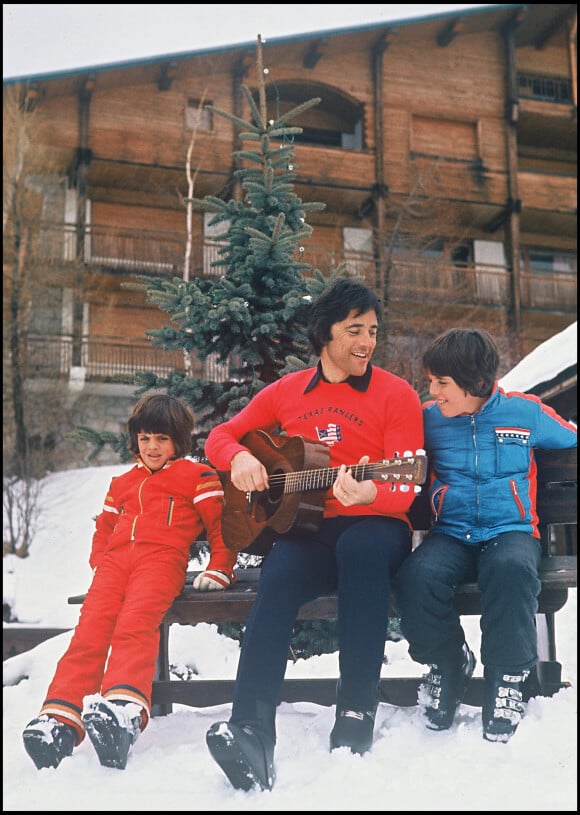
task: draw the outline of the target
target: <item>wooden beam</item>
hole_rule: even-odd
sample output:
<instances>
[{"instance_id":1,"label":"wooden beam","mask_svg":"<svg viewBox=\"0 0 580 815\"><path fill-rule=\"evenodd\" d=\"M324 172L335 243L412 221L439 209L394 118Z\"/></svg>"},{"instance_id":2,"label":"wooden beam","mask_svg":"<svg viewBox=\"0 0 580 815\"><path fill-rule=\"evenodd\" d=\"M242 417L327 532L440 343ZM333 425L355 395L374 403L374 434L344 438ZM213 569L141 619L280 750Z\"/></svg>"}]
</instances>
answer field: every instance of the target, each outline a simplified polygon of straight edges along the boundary
<instances>
[{"instance_id":1,"label":"wooden beam","mask_svg":"<svg viewBox=\"0 0 580 815\"><path fill-rule=\"evenodd\" d=\"M539 34L534 43L536 50L540 50L544 48L552 37L557 32L566 25L568 20L572 13L576 14L576 5L573 4L566 10L562 14L558 16Z\"/></svg>"},{"instance_id":2,"label":"wooden beam","mask_svg":"<svg viewBox=\"0 0 580 815\"><path fill-rule=\"evenodd\" d=\"M374 53L382 53L387 50L390 45L396 40L398 33L397 28L387 28L380 36L374 44L372 48Z\"/></svg>"},{"instance_id":3,"label":"wooden beam","mask_svg":"<svg viewBox=\"0 0 580 815\"><path fill-rule=\"evenodd\" d=\"M240 56L234 68L234 75L239 80L245 79L251 67L254 63L254 57L252 53L247 51Z\"/></svg>"},{"instance_id":4,"label":"wooden beam","mask_svg":"<svg viewBox=\"0 0 580 815\"><path fill-rule=\"evenodd\" d=\"M328 38L319 38L311 43L309 47L306 51L303 58L303 66L309 69L313 69L324 54L325 51L328 44Z\"/></svg>"},{"instance_id":5,"label":"wooden beam","mask_svg":"<svg viewBox=\"0 0 580 815\"><path fill-rule=\"evenodd\" d=\"M204 707L231 703L235 683L234 679L193 680L154 680L152 691L152 716L170 715L173 703L197 707ZM337 677L285 678L281 691L280 701L291 703L304 701L325 706L332 706L336 704ZM412 707L417 704L419 687L423 681L422 677L381 677L379 689L379 702L405 707ZM561 664L556 662L540 662L535 670L530 673L523 690L525 700L538 695L551 696L571 684L561 681ZM483 701L483 677L473 677L467 687L463 703L480 708Z\"/></svg>"},{"instance_id":6,"label":"wooden beam","mask_svg":"<svg viewBox=\"0 0 580 815\"><path fill-rule=\"evenodd\" d=\"M458 17L450 23L443 30L437 38L437 44L441 47L447 47L452 41L464 28L464 17Z\"/></svg>"},{"instance_id":7,"label":"wooden beam","mask_svg":"<svg viewBox=\"0 0 580 815\"><path fill-rule=\"evenodd\" d=\"M161 91L166 91L170 88L177 74L177 61L171 61L171 62L163 66L158 81L158 89Z\"/></svg>"},{"instance_id":8,"label":"wooden beam","mask_svg":"<svg viewBox=\"0 0 580 815\"><path fill-rule=\"evenodd\" d=\"M28 84L26 89L22 103L23 109L26 113L32 112L37 106L40 96L40 87L38 81L33 81Z\"/></svg>"},{"instance_id":9,"label":"wooden beam","mask_svg":"<svg viewBox=\"0 0 580 815\"><path fill-rule=\"evenodd\" d=\"M81 87L79 94L79 98L83 101L89 101L91 97L95 87L96 83L96 76L94 73L90 73L85 79Z\"/></svg>"}]
</instances>

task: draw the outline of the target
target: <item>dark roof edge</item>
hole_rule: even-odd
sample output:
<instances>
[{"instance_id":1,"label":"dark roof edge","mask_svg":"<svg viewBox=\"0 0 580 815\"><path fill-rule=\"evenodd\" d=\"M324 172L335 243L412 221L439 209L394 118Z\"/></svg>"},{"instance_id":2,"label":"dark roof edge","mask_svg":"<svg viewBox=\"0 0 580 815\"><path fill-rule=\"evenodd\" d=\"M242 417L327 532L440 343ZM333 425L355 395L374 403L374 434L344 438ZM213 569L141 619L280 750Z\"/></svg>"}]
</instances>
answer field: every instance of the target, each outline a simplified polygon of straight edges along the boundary
<instances>
[{"instance_id":1,"label":"dark roof edge","mask_svg":"<svg viewBox=\"0 0 580 815\"><path fill-rule=\"evenodd\" d=\"M574 363L561 371L555 376L548 380L543 381L526 390L525 392L538 396L544 400L565 391L569 390L577 385L577 364Z\"/></svg>"},{"instance_id":2,"label":"dark roof edge","mask_svg":"<svg viewBox=\"0 0 580 815\"><path fill-rule=\"evenodd\" d=\"M84 66L60 71L3 78L3 84L7 85L28 82L64 78L75 75L101 71L117 70L142 65L158 63L166 60L175 61L196 57L200 57L229 52L244 51L255 47L256 40L254 41L214 47L207 49L183 52L174 52L118 62ZM263 38L263 43L279 45L296 41L330 37L381 29L414 25L439 19L444 19L461 16L483 15L497 10L525 8L527 4L493 4L475 8L464 8L417 17L387 21L337 29L328 29L282 37Z\"/></svg>"}]
</instances>

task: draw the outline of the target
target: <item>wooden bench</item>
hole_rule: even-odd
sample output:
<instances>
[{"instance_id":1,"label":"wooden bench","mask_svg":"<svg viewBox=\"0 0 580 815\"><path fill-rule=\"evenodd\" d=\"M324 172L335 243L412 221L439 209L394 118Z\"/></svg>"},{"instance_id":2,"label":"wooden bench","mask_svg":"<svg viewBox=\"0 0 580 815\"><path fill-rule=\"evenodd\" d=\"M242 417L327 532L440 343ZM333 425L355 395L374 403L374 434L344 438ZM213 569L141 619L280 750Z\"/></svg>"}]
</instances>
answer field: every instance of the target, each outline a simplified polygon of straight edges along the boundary
<instances>
[{"instance_id":1,"label":"wooden bench","mask_svg":"<svg viewBox=\"0 0 580 815\"><path fill-rule=\"evenodd\" d=\"M577 522L576 448L562 451L538 451L538 510L540 518L544 556L541 568L542 585L537 620L539 661L537 672L532 672L527 682L526 697L537 695L552 695L566 685L561 679L561 664L556 660L555 615L566 603L569 589L577 586L576 526ZM170 680L169 643L170 629L173 624L191 625L197 623L246 622L255 597L260 568L237 569L237 581L233 587L223 592L197 592L191 586L197 572L188 574L184 588L167 613L161 626L157 671L152 693L152 715L165 715L171 712L173 703L203 707L231 702L234 680ZM335 704L336 678L285 679L280 702L308 701L325 705ZM422 679L418 677L381 678L380 701L403 706L416 705L418 687ZM337 600L335 595L321 597L301 607L298 620L328 620L337 618ZM456 606L461 615L481 615L481 598L476 584L468 583L458 587L455 597ZM416 500L410 516L415 529L425 529L425 499L422 493ZM482 677L473 677L465 699L466 704L481 705L483 685ZM82 603L84 595L69 598L69 603Z\"/></svg>"}]
</instances>

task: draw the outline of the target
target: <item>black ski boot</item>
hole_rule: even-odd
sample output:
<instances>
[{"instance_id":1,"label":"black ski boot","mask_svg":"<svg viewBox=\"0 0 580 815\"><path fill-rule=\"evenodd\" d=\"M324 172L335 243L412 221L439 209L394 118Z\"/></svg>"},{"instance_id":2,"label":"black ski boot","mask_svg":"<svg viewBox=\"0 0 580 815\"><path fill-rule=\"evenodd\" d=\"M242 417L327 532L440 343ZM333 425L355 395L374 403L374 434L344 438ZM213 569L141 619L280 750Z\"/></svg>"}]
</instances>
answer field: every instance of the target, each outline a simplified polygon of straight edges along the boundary
<instances>
[{"instance_id":1,"label":"black ski boot","mask_svg":"<svg viewBox=\"0 0 580 815\"><path fill-rule=\"evenodd\" d=\"M483 738L489 741L506 743L514 734L524 713L522 686L530 671L515 671L508 669L492 669L484 668L484 698L482 710L483 732Z\"/></svg>"},{"instance_id":2,"label":"black ski boot","mask_svg":"<svg viewBox=\"0 0 580 815\"><path fill-rule=\"evenodd\" d=\"M368 751L372 745L376 710L360 711L345 709L337 709L335 724L330 735L330 751L342 747L348 747L352 753L361 755Z\"/></svg>"},{"instance_id":3,"label":"black ski boot","mask_svg":"<svg viewBox=\"0 0 580 815\"><path fill-rule=\"evenodd\" d=\"M257 722L229 722L216 722L206 733L206 743L213 758L223 771L234 788L248 791L257 786L264 790L271 790L275 781L274 758L275 734L268 728L264 728Z\"/></svg>"},{"instance_id":4,"label":"black ski boot","mask_svg":"<svg viewBox=\"0 0 580 815\"><path fill-rule=\"evenodd\" d=\"M82 719L88 736L95 749L101 765L119 769L125 769L130 749L140 735L141 713L134 714L134 709L138 707L135 703L111 702L104 700L92 702L83 713Z\"/></svg>"},{"instance_id":5,"label":"black ski boot","mask_svg":"<svg viewBox=\"0 0 580 815\"><path fill-rule=\"evenodd\" d=\"M65 757L71 756L76 742L76 731L72 726L63 723L47 715L41 715L30 722L23 732L23 740L25 749L38 769L51 767L56 768Z\"/></svg>"},{"instance_id":6,"label":"black ski boot","mask_svg":"<svg viewBox=\"0 0 580 815\"><path fill-rule=\"evenodd\" d=\"M476 660L474 655L465 643L457 659L444 661L431 665L430 671L424 678L419 691L419 703L422 707L425 716L427 729L444 730L450 728L454 720L457 709L465 694L476 664Z\"/></svg>"}]
</instances>

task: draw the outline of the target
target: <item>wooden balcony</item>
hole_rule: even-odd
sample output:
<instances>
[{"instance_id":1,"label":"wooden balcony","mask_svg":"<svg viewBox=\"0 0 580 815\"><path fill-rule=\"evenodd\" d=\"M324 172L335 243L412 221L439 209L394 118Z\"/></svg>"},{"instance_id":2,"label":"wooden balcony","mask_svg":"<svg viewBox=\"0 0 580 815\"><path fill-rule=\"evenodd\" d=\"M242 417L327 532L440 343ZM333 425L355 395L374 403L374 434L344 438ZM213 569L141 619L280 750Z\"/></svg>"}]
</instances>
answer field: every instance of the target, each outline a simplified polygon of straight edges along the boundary
<instances>
[{"instance_id":1,"label":"wooden balcony","mask_svg":"<svg viewBox=\"0 0 580 815\"><path fill-rule=\"evenodd\" d=\"M69 378L74 368L82 369L82 375L86 380L134 384L136 371L149 371L159 376L166 376L173 370L184 371L184 360L181 352L168 352L154 348L145 340L113 337L107 338L83 338L77 365L73 365L73 338L69 335L39 335L29 334L25 341L24 366L26 378Z\"/></svg>"},{"instance_id":2,"label":"wooden balcony","mask_svg":"<svg viewBox=\"0 0 580 815\"><path fill-rule=\"evenodd\" d=\"M389 304L401 311L410 306L416 313L427 302L430 306L505 309L512 308L512 282L509 270L502 266L445 263L433 259L395 260L389 270L378 269L371 252L344 251L338 244L330 248L308 242L300 259L325 273L344 262L349 273L363 278L381 293L386 280ZM117 273L125 281L133 275L182 275L185 237L175 233L117 228L91 225L79 247L75 225L43 224L28 258L43 276L43 281L58 285L74 285L74 277L67 284L67 269L89 272L96 285L99 273ZM166 352L155 348L142 336L94 336L89 325L88 335L73 349L72 335L27 336L23 358L26 377L69 378L73 369L81 370L86 380L133 384L136 371L151 371L163 377L173 370L185 371L182 352ZM577 300L577 277L575 273L537 272L522 265L519 276L519 302L523 310L551 315L575 315ZM193 244L191 276L222 274L211 263L219 257L219 244L196 237ZM221 381L227 377L227 370L211 361L202 364L194 360L194 375Z\"/></svg>"},{"instance_id":3,"label":"wooden balcony","mask_svg":"<svg viewBox=\"0 0 580 815\"><path fill-rule=\"evenodd\" d=\"M185 373L184 357L182 351L166 351L154 347L145 339L136 338L129 340L125 337L84 337L81 342L78 357L73 345L72 335L41 335L29 334L24 344L22 359L26 378L69 379L80 376L85 381L117 383L134 385L136 373L142 371L150 372L164 378L174 371ZM218 382L226 380L229 376L228 367L210 358L202 363L193 357L191 361L194 376ZM78 358L78 364L73 364L73 358Z\"/></svg>"},{"instance_id":4,"label":"wooden balcony","mask_svg":"<svg viewBox=\"0 0 580 815\"><path fill-rule=\"evenodd\" d=\"M183 236L173 233L94 226L88 227L81 261L77 260L75 226L60 225L42 226L40 238L31 254L34 261L43 265L56 265L61 267L79 262L94 271L111 271L172 276L182 274L185 240ZM509 305L510 293L509 273L507 267L469 264L447 264L430 260L395 260L388 273L390 299L449 300L451 293L456 300L467 305ZM543 273L532 272L524 267L520 271L522 306L572 313L575 307L578 277L574 274ZM335 245L332 249L307 242L301 259L326 273L336 266L344 262L349 273L363 277L372 287L385 278L384 270L377 270L371 253L344 250ZM219 245L212 241L203 241L198 237L193 241L191 276L213 276L222 272L211 265L219 256Z\"/></svg>"}]
</instances>

